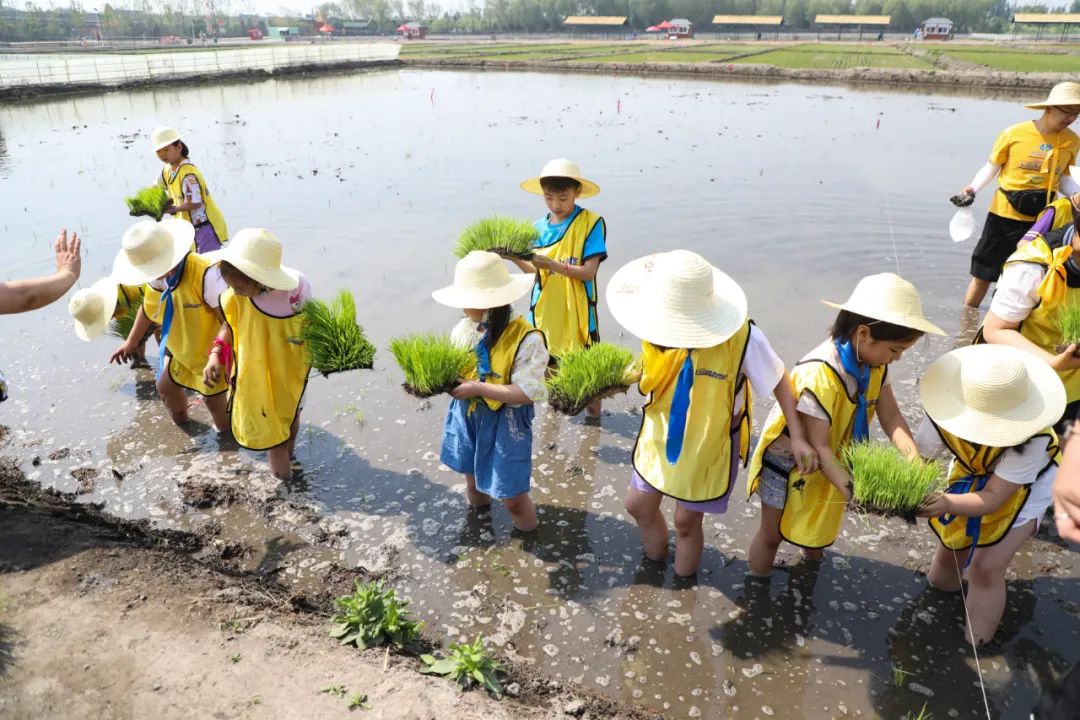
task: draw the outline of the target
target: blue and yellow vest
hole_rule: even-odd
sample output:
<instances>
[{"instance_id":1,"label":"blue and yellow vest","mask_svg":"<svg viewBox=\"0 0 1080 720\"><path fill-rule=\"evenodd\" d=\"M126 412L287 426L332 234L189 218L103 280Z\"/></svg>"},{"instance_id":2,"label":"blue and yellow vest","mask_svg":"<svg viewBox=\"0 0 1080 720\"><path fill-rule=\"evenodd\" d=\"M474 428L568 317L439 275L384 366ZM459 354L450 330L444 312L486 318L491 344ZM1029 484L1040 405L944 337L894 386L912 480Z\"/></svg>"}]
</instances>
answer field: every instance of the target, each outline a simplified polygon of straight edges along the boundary
<instances>
[{"instance_id":1,"label":"blue and yellow vest","mask_svg":"<svg viewBox=\"0 0 1080 720\"><path fill-rule=\"evenodd\" d=\"M523 317L519 316L509 322L500 335L494 346L489 351L491 374L483 381L491 384L502 385L512 384L512 370L515 358L522 342L529 334L541 332L533 327ZM498 411L504 403L485 397L482 401L493 411ZM479 376L475 365L471 365L464 378L468 380L478 380Z\"/></svg>"}]
</instances>

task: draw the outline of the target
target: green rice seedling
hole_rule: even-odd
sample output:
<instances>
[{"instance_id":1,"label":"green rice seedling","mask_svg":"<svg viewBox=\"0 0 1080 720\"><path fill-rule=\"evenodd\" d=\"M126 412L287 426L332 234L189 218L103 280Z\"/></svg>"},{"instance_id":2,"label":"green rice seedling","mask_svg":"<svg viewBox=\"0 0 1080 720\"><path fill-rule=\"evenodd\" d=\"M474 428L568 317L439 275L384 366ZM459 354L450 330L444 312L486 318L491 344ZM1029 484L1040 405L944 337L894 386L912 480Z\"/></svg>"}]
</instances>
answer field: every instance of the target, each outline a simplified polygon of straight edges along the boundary
<instances>
[{"instance_id":1,"label":"green rice seedling","mask_svg":"<svg viewBox=\"0 0 1080 720\"><path fill-rule=\"evenodd\" d=\"M1061 306L1057 313L1056 320L1061 336L1061 342L1058 347L1058 352L1063 352L1071 344L1080 344L1080 303L1071 303Z\"/></svg>"},{"instance_id":2,"label":"green rice seedling","mask_svg":"<svg viewBox=\"0 0 1080 720\"><path fill-rule=\"evenodd\" d=\"M339 639L342 645L355 644L360 650L385 644L399 648L416 638L423 623L412 619L407 607L409 603L397 598L395 590L385 587L382 582L364 583L358 580L353 593L333 600L338 612L332 617L331 637Z\"/></svg>"},{"instance_id":3,"label":"green rice seedling","mask_svg":"<svg viewBox=\"0 0 1080 720\"><path fill-rule=\"evenodd\" d=\"M482 635L478 635L472 643L465 642L453 643L449 646L449 655L445 658L436 658L431 655L421 655L421 661L425 664L420 673L447 676L453 679L463 691L475 683L496 694L501 694L503 689L499 676L505 674L504 669L491 652L484 648Z\"/></svg>"},{"instance_id":4,"label":"green rice seedling","mask_svg":"<svg viewBox=\"0 0 1080 720\"><path fill-rule=\"evenodd\" d=\"M405 376L404 389L411 394L424 398L451 390L456 384L475 364L475 357L472 350L453 343L448 335L424 334L415 334L390 340L390 349Z\"/></svg>"},{"instance_id":5,"label":"green rice seedling","mask_svg":"<svg viewBox=\"0 0 1080 720\"><path fill-rule=\"evenodd\" d=\"M303 307L305 322L302 334L313 365L317 371L324 375L356 369L372 369L376 348L366 337L362 329L356 322L356 310L354 298L348 290L341 290L331 304L318 300L309 300Z\"/></svg>"},{"instance_id":6,"label":"green rice seedling","mask_svg":"<svg viewBox=\"0 0 1080 720\"><path fill-rule=\"evenodd\" d=\"M915 512L927 498L943 491L946 484L943 465L937 461L909 460L892 444L868 441L853 443L843 448L841 453L843 462L851 469L853 481L853 500L856 505L868 511L886 515L896 515L913 518Z\"/></svg>"},{"instance_id":7,"label":"green rice seedling","mask_svg":"<svg viewBox=\"0 0 1080 720\"><path fill-rule=\"evenodd\" d=\"M140 292L136 297L132 298L122 313L112 318L109 322L108 329L108 333L122 339L127 339L133 327L135 321L142 306L142 295Z\"/></svg>"},{"instance_id":8,"label":"green rice seedling","mask_svg":"<svg viewBox=\"0 0 1080 720\"><path fill-rule=\"evenodd\" d=\"M539 231L529 222L495 215L473 223L464 229L457 242L454 253L460 259L472 251L486 251L495 252L503 256L530 259L533 255L533 245L539 237Z\"/></svg>"},{"instance_id":9,"label":"green rice seedling","mask_svg":"<svg viewBox=\"0 0 1080 720\"><path fill-rule=\"evenodd\" d=\"M631 351L608 343L598 343L587 347L569 352L560 358L556 373L548 380L549 404L557 411L572 416L577 415L596 398L609 396L625 391L637 380L638 374L637 364Z\"/></svg>"},{"instance_id":10,"label":"green rice seedling","mask_svg":"<svg viewBox=\"0 0 1080 720\"><path fill-rule=\"evenodd\" d=\"M368 695L365 693L355 693L350 696L349 700L348 709L351 711L356 709L367 710L371 707L368 701Z\"/></svg>"},{"instance_id":11,"label":"green rice seedling","mask_svg":"<svg viewBox=\"0 0 1080 720\"><path fill-rule=\"evenodd\" d=\"M131 216L148 216L160 221L171 202L166 190L159 185L154 185L140 189L125 200Z\"/></svg>"},{"instance_id":12,"label":"green rice seedling","mask_svg":"<svg viewBox=\"0 0 1080 720\"><path fill-rule=\"evenodd\" d=\"M933 720L933 713L927 711L925 702L921 709L917 715L912 712L905 714L902 720Z\"/></svg>"}]
</instances>

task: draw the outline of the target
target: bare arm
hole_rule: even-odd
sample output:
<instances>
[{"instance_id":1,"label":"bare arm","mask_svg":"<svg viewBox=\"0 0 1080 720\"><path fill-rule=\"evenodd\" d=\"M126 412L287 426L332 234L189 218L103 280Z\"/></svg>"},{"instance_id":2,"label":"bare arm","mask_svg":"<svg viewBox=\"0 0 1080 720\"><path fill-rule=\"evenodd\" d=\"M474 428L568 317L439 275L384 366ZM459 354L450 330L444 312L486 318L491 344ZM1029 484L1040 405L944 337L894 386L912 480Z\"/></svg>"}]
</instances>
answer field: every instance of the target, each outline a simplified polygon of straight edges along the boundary
<instances>
[{"instance_id":1,"label":"bare arm","mask_svg":"<svg viewBox=\"0 0 1080 720\"><path fill-rule=\"evenodd\" d=\"M813 473L818 467L817 453L806 437L801 415L798 411L790 377L785 372L774 389L773 393L784 416L786 421L793 455L801 473Z\"/></svg>"},{"instance_id":2,"label":"bare arm","mask_svg":"<svg viewBox=\"0 0 1080 720\"><path fill-rule=\"evenodd\" d=\"M519 386L512 384L500 385L476 381L466 381L457 386L451 393L454 398L462 400L478 397L486 398L507 404L518 405L530 405L534 403Z\"/></svg>"},{"instance_id":3,"label":"bare arm","mask_svg":"<svg viewBox=\"0 0 1080 720\"><path fill-rule=\"evenodd\" d=\"M531 264L532 266L548 270L553 273L560 274L572 279L580 281L594 281L601 260L600 256L594 256L585 261L583 265L577 266L551 260L543 256L536 256Z\"/></svg>"},{"instance_id":4,"label":"bare arm","mask_svg":"<svg viewBox=\"0 0 1080 720\"><path fill-rule=\"evenodd\" d=\"M220 377L221 369L225 364L222 358L222 350L216 342L208 351L208 360L203 373L204 383L209 387L217 383ZM231 347L233 343L233 335L230 326L223 319L222 314L219 308L215 308L215 312L222 321L222 325L216 336L217 340Z\"/></svg>"},{"instance_id":5,"label":"bare arm","mask_svg":"<svg viewBox=\"0 0 1080 720\"><path fill-rule=\"evenodd\" d=\"M1080 429L1080 424L1074 421L1072 433L1065 446L1062 462L1053 485L1053 494L1055 505L1055 519L1060 537L1075 543L1080 543L1080 441L1077 441L1077 433Z\"/></svg>"},{"instance_id":6,"label":"bare arm","mask_svg":"<svg viewBox=\"0 0 1080 720\"><path fill-rule=\"evenodd\" d=\"M831 427L828 421L800 413L805 426L809 442L818 456L821 471L825 476L843 495L849 501L852 496L851 484L852 480L848 471L837 460L835 454L830 445L830 435Z\"/></svg>"},{"instance_id":7,"label":"bare arm","mask_svg":"<svg viewBox=\"0 0 1080 720\"><path fill-rule=\"evenodd\" d=\"M881 426L894 445L909 459L913 460L919 457L919 452L909 426L900 410L890 385L883 385L880 391L877 408L877 413Z\"/></svg>"},{"instance_id":8,"label":"bare arm","mask_svg":"<svg viewBox=\"0 0 1080 720\"><path fill-rule=\"evenodd\" d=\"M69 240L66 229L62 229L58 235L54 246L57 270L53 275L0 283L0 314L12 314L35 310L48 305L60 298L71 288L81 273L81 241L76 233L72 233Z\"/></svg>"},{"instance_id":9,"label":"bare arm","mask_svg":"<svg viewBox=\"0 0 1080 720\"><path fill-rule=\"evenodd\" d=\"M1071 345L1058 355L1052 354L1034 344L1019 332L1020 323L1007 321L1002 319L991 311L986 314L983 327L983 333L986 340L993 344L1009 345L1032 353L1043 359L1046 363L1056 370L1061 371L1080 368L1080 359L1073 356L1077 345Z\"/></svg>"},{"instance_id":10,"label":"bare arm","mask_svg":"<svg viewBox=\"0 0 1080 720\"><path fill-rule=\"evenodd\" d=\"M128 336L117 351L110 357L110 363L122 364L137 357L137 351L141 341L146 335L151 326L151 322L145 313L144 309L140 306Z\"/></svg>"},{"instance_id":11,"label":"bare arm","mask_svg":"<svg viewBox=\"0 0 1080 720\"><path fill-rule=\"evenodd\" d=\"M920 509L918 514L923 517L935 517L946 513L966 517L980 517L988 515L1001 508L1016 490L1018 486L992 474L982 491L959 494L944 494L929 502Z\"/></svg>"}]
</instances>

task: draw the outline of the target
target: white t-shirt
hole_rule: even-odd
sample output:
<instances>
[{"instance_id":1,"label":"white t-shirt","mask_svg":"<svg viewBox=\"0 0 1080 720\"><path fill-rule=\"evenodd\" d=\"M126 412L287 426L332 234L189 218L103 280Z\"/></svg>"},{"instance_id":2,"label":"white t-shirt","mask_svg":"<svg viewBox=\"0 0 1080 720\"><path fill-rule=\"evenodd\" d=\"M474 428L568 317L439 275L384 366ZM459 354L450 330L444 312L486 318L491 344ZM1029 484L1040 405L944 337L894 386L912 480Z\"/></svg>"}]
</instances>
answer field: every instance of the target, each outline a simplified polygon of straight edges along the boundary
<instances>
[{"instance_id":1,"label":"white t-shirt","mask_svg":"<svg viewBox=\"0 0 1080 720\"><path fill-rule=\"evenodd\" d=\"M515 356L511 371L513 384L519 387L534 404L546 401L548 394L544 380L550 358L542 333L529 333L522 341ZM451 333L451 341L462 347L474 348L482 336L478 329L478 324L465 316L454 328ZM512 313L510 319L514 320L516 313ZM519 406L509 403L505 404L510 407Z\"/></svg>"},{"instance_id":2,"label":"white t-shirt","mask_svg":"<svg viewBox=\"0 0 1080 720\"><path fill-rule=\"evenodd\" d=\"M1025 262L1017 262L1005 266L997 283L997 287L990 306L990 312L1006 322L1017 323L1024 321L1038 303L1038 288L1045 275L1045 268L1037 264Z\"/></svg>"},{"instance_id":3,"label":"white t-shirt","mask_svg":"<svg viewBox=\"0 0 1080 720\"><path fill-rule=\"evenodd\" d=\"M1032 440L1019 449L1009 448L1001 455L992 468L993 474L1008 482L1019 485L1031 485L1030 496L1012 526L1016 527L1033 519L1040 519L1052 503L1051 489L1057 470L1057 465L1051 465L1047 468L1047 457L1046 450L1050 439L1041 437ZM922 456L932 457L949 451L931 422L925 418L915 435L915 442Z\"/></svg>"},{"instance_id":4,"label":"white t-shirt","mask_svg":"<svg viewBox=\"0 0 1080 720\"><path fill-rule=\"evenodd\" d=\"M774 351L766 336L755 325L751 325L747 346L743 361L742 372L748 379L754 392L760 396L771 395L780 381L784 377L786 370L782 360ZM741 415L745 402L745 390L743 387L734 399L733 408L733 418Z\"/></svg>"},{"instance_id":5,"label":"white t-shirt","mask_svg":"<svg viewBox=\"0 0 1080 720\"><path fill-rule=\"evenodd\" d=\"M205 273L203 281L203 300L211 308L219 308L219 297L228 287L221 275L218 265L214 265ZM166 283L164 279L158 279L150 282L150 287L162 293L166 288Z\"/></svg>"}]
</instances>

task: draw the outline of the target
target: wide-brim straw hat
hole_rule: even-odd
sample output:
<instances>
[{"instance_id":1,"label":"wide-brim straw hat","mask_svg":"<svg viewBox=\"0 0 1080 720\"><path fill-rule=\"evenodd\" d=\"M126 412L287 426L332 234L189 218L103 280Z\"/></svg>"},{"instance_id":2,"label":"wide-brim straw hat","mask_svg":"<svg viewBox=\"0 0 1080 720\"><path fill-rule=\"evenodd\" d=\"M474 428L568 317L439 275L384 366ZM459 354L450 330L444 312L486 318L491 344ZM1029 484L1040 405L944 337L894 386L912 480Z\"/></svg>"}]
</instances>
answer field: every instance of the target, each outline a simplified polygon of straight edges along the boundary
<instances>
[{"instance_id":1,"label":"wide-brim straw hat","mask_svg":"<svg viewBox=\"0 0 1080 720\"><path fill-rule=\"evenodd\" d=\"M99 280L89 287L81 289L74 293L69 302L69 312L73 320L76 334L82 340L89 341L101 335L111 319L118 301L117 284L111 277Z\"/></svg>"},{"instance_id":2,"label":"wide-brim straw hat","mask_svg":"<svg viewBox=\"0 0 1080 720\"><path fill-rule=\"evenodd\" d=\"M534 282L534 276L517 273L512 274L507 270L504 260L495 253L480 251L471 251L455 265L454 284L432 292L432 298L441 304L456 308L469 309L490 309L510 304L528 293Z\"/></svg>"},{"instance_id":3,"label":"wide-brim straw hat","mask_svg":"<svg viewBox=\"0 0 1080 720\"><path fill-rule=\"evenodd\" d=\"M540 181L545 178L563 177L575 180L581 184L581 198L588 198L599 194L600 188L596 183L583 177L577 164L566 159L560 158L548 162L541 171L540 175L527 179L520 184L521 188L533 194L543 195L544 191Z\"/></svg>"},{"instance_id":4,"label":"wide-brim straw hat","mask_svg":"<svg viewBox=\"0 0 1080 720\"><path fill-rule=\"evenodd\" d=\"M744 292L734 280L695 253L684 249L644 256L626 264L617 271L607 285L606 299L616 321L634 335L652 344L673 348L708 348L722 343L740 329L747 319L747 300Z\"/></svg>"},{"instance_id":5,"label":"wide-brim straw hat","mask_svg":"<svg viewBox=\"0 0 1080 720\"><path fill-rule=\"evenodd\" d=\"M249 229L241 230L234 234L228 244L218 250L204 254L204 257L214 263L225 261L237 268L242 273L265 287L278 290L293 290L299 285L299 272L295 269L281 265L282 247L280 240L266 229Z\"/></svg>"},{"instance_id":6,"label":"wide-brim straw hat","mask_svg":"<svg viewBox=\"0 0 1080 720\"><path fill-rule=\"evenodd\" d=\"M159 278L167 274L180 263L188 252L192 251L195 231L190 222L176 218L166 218L159 221L144 219L129 227L121 239L121 250L114 261L112 277L118 283L128 285L139 285Z\"/></svg>"},{"instance_id":7,"label":"wide-brim straw hat","mask_svg":"<svg viewBox=\"0 0 1080 720\"><path fill-rule=\"evenodd\" d=\"M159 127L152 131L151 136L151 142L154 152L181 140L182 136L176 128L168 127Z\"/></svg>"},{"instance_id":8,"label":"wide-brim straw hat","mask_svg":"<svg viewBox=\"0 0 1080 720\"><path fill-rule=\"evenodd\" d=\"M823 303L831 307L844 310L873 319L937 335L947 334L924 316L920 298L914 285L893 273L882 273L861 278L847 301L841 304L823 300Z\"/></svg>"},{"instance_id":9,"label":"wide-brim straw hat","mask_svg":"<svg viewBox=\"0 0 1080 720\"><path fill-rule=\"evenodd\" d=\"M1025 107L1031 109L1042 109L1051 107L1066 106L1080 106L1080 83L1067 81L1054 85L1045 100L1033 103L1025 104Z\"/></svg>"},{"instance_id":10,"label":"wide-brim straw hat","mask_svg":"<svg viewBox=\"0 0 1080 720\"><path fill-rule=\"evenodd\" d=\"M1014 447L1060 419L1066 407L1066 391L1057 373L1044 361L1032 353L1009 346L981 344L959 348L939 358L926 369L921 381L920 394L926 414L939 426L948 432L970 442L991 447Z\"/></svg>"}]
</instances>

